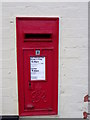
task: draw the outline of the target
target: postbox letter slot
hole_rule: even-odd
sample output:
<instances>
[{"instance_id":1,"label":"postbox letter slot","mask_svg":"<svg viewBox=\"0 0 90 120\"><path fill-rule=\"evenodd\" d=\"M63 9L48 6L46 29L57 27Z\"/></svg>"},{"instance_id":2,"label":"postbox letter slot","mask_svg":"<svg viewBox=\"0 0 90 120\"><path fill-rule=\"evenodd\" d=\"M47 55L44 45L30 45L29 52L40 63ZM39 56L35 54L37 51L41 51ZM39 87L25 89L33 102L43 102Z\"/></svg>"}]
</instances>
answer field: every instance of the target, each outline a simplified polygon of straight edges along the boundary
<instances>
[{"instance_id":1,"label":"postbox letter slot","mask_svg":"<svg viewBox=\"0 0 90 120\"><path fill-rule=\"evenodd\" d=\"M52 40L52 34L50 33L25 33L24 36L24 42L41 42L39 41L44 42L42 41L47 42L53 41Z\"/></svg>"}]
</instances>

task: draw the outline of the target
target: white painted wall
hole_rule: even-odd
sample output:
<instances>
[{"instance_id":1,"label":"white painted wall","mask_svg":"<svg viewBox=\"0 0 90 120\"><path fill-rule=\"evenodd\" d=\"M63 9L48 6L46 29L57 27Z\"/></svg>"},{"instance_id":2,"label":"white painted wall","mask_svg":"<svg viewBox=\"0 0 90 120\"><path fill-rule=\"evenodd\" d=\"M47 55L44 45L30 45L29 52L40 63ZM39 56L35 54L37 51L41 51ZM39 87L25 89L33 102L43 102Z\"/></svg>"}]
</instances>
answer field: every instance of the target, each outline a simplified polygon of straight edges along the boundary
<instances>
[{"instance_id":1,"label":"white painted wall","mask_svg":"<svg viewBox=\"0 0 90 120\"><path fill-rule=\"evenodd\" d=\"M3 115L14 115L18 114L18 104L17 83L16 62L16 54L15 45L16 41L15 34L15 26L16 22L15 20L16 16L59 16L60 18L60 70L60 76L59 97L59 110L58 117L65 118L81 118L83 115L83 111L87 111L88 110L87 103L83 103L83 98L88 92L88 3L68 3L62 3L64 2L58 3L18 3L13 3L7 2L9 3L3 3L2 6L2 79L3 77L2 86L2 111Z\"/></svg>"},{"instance_id":2,"label":"white painted wall","mask_svg":"<svg viewBox=\"0 0 90 120\"><path fill-rule=\"evenodd\" d=\"M2 19L0 19L0 117L2 114ZM0 12L1 10L0 14L0 18L2 18L2 5L0 1Z\"/></svg>"}]
</instances>

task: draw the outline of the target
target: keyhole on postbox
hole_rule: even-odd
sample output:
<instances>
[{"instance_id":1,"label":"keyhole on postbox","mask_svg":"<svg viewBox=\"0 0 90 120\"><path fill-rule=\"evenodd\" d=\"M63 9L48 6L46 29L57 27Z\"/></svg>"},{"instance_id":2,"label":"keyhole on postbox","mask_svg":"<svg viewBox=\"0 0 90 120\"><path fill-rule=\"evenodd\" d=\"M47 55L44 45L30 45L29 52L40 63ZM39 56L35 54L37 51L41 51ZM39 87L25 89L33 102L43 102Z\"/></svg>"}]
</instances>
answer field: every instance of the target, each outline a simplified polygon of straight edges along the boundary
<instances>
[{"instance_id":1,"label":"keyhole on postbox","mask_svg":"<svg viewBox=\"0 0 90 120\"><path fill-rule=\"evenodd\" d=\"M31 88L31 82L29 80L29 88Z\"/></svg>"}]
</instances>

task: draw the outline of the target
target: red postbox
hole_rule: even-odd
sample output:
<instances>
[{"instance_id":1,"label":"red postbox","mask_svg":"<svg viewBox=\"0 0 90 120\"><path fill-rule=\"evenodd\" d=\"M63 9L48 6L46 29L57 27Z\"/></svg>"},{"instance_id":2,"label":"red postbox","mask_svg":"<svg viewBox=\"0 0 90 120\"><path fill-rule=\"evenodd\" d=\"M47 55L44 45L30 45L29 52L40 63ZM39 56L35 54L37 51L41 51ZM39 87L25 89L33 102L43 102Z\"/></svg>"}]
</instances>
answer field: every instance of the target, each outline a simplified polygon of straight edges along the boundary
<instances>
[{"instance_id":1,"label":"red postbox","mask_svg":"<svg viewBox=\"0 0 90 120\"><path fill-rule=\"evenodd\" d=\"M18 83L18 88L19 108L19 115L22 116L42 115L56 115L58 111L58 57L59 37L59 18L41 18L33 17L35 18L30 17L26 18L27 17L17 17L16 19L16 23L17 43L17 63Z\"/></svg>"}]
</instances>

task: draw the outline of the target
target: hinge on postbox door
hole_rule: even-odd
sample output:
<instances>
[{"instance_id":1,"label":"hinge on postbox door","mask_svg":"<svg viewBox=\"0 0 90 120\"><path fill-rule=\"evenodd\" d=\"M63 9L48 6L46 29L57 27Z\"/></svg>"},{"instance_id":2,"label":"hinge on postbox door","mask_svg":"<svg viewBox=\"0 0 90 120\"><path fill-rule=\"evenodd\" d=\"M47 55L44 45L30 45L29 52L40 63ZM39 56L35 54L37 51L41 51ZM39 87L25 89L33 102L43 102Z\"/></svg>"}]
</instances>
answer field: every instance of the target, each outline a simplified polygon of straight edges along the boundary
<instances>
[{"instance_id":1,"label":"hinge on postbox door","mask_svg":"<svg viewBox=\"0 0 90 120\"><path fill-rule=\"evenodd\" d=\"M84 102L90 102L90 96L88 95L87 94L84 98Z\"/></svg>"},{"instance_id":2,"label":"hinge on postbox door","mask_svg":"<svg viewBox=\"0 0 90 120\"><path fill-rule=\"evenodd\" d=\"M89 114L90 116L90 113L84 112L83 113L83 119L87 119L88 117Z\"/></svg>"}]
</instances>

